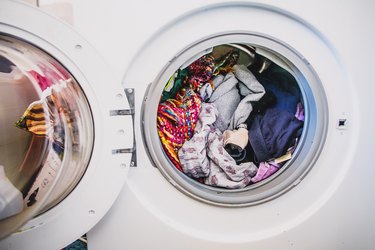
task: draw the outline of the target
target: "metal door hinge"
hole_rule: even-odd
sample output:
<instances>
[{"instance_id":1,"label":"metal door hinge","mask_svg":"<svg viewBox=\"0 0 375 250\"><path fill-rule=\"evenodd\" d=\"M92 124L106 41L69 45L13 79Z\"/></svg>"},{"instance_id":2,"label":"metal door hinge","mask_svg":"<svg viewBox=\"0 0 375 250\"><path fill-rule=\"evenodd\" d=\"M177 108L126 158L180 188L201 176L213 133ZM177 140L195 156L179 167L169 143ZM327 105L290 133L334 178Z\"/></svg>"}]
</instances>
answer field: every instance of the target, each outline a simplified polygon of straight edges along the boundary
<instances>
[{"instance_id":1,"label":"metal door hinge","mask_svg":"<svg viewBox=\"0 0 375 250\"><path fill-rule=\"evenodd\" d=\"M135 101L134 94L134 89L132 88L125 88L125 93L128 101L129 107L128 109L114 110L110 110L110 116L115 116L130 115L132 119L133 131L133 144L132 148L128 148L114 149L112 150L112 154L117 154L130 153L132 154L130 166L133 167L137 167L136 146L135 132L134 125L134 120L135 110L134 105Z\"/></svg>"}]
</instances>

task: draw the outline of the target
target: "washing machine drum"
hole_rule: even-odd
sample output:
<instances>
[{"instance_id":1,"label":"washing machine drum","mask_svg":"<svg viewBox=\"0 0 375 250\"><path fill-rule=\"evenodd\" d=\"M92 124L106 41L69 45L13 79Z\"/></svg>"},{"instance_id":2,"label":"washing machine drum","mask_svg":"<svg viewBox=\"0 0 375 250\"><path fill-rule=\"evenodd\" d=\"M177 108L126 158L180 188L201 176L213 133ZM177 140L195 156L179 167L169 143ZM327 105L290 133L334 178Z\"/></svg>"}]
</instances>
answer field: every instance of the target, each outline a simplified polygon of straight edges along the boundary
<instances>
[{"instance_id":1,"label":"washing machine drum","mask_svg":"<svg viewBox=\"0 0 375 250\"><path fill-rule=\"evenodd\" d=\"M269 36L248 32L229 32L225 34L214 35L202 41L197 41L175 57L164 69L150 86L145 97L143 128L149 154L155 164L173 185L189 196L209 204L233 207L255 205L275 198L289 190L303 179L312 167L314 160L321 150L322 143L318 143L311 138L325 138L327 121L323 111L327 108L324 92L319 80L312 68L291 47L276 40Z\"/></svg>"},{"instance_id":2,"label":"washing machine drum","mask_svg":"<svg viewBox=\"0 0 375 250\"><path fill-rule=\"evenodd\" d=\"M76 231L62 241L57 239L56 247L62 247L89 230L104 214L109 208L120 190L124 179L124 168L129 158L118 149L125 145L117 143L115 138L124 133L123 127L127 120L116 118L116 110L128 108L120 86L110 87L111 79L106 68L90 46L69 28L38 10L24 4L4 1L1 5L0 48L0 207L0 239L7 236L21 227L19 234L11 236L0 243L0 247L9 245L7 240L20 242L25 239L26 244L32 244L33 233L48 228L53 231L67 221L76 221L76 225L69 225ZM33 22L23 22L10 13L17 13L28 15ZM107 192L103 200L99 201L96 195L102 191ZM109 165L117 165L117 168L105 168ZM35 243L35 248L44 247ZM58 219L54 214L59 213ZM86 221L83 217L90 217Z\"/></svg>"},{"instance_id":3,"label":"washing machine drum","mask_svg":"<svg viewBox=\"0 0 375 250\"><path fill-rule=\"evenodd\" d=\"M269 59L257 53L259 49L248 46L231 44L217 46L185 67L180 68L169 80L162 94L161 101L158 108L158 133L166 154L176 168L194 179L205 184L226 189L239 189L259 182L269 177L282 168L283 164L290 159L301 137L304 123L304 107L302 95L296 80L290 72Z\"/></svg>"}]
</instances>

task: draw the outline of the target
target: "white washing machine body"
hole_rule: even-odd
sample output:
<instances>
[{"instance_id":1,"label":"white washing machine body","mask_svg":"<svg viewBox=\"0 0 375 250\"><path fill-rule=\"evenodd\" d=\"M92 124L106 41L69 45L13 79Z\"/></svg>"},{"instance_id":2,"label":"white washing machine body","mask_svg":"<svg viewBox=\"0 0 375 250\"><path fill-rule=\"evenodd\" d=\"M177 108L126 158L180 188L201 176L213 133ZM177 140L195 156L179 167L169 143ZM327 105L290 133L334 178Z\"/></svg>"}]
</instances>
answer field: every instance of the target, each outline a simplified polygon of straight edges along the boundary
<instances>
[{"instance_id":1,"label":"white washing machine body","mask_svg":"<svg viewBox=\"0 0 375 250\"><path fill-rule=\"evenodd\" d=\"M156 2L74 1L75 27L103 56L112 69L114 82L122 80L123 87L110 92L100 84L108 78L97 69L81 69L87 66L94 67L92 63L81 63L81 59L92 62L89 55L75 56L77 42L73 39L62 40L50 33L46 35L8 13L0 16L13 21L13 25L41 37L58 48L72 48L62 49L66 53L72 66L46 45L31 40L65 64L82 85L90 105L97 105L97 113L93 107L94 121L100 124L95 127L96 142L110 149L133 148L132 129L122 128L126 136L120 137L116 132L111 138L106 135L107 130L119 132L118 124L131 123L131 117L126 116L127 121L115 122L114 128L105 126L110 110L130 109L127 104L116 105L116 97L124 88L134 90L134 124L137 158L136 167L130 167L132 154L114 154L110 151L102 150L101 162L114 171L112 176L103 176L102 165L91 160L85 175L72 193L57 206L29 222L22 231L1 241L1 248L20 249L30 247L30 241L39 249L62 246L92 226L100 218L91 219L104 213L117 193L106 189L113 178L118 185L125 184L117 200L108 213L88 234L88 249L193 249L250 249L296 248L305 249L336 249L371 248L375 230L373 213L375 202L371 183L374 170L371 166L371 142L375 137L372 128L371 106L373 87L371 83L371 63L374 53L371 49L375 37L371 30L373 2L343 2L256 1L250 2L199 1L176 2L164 0ZM298 157L306 168L284 180L284 187L258 199L248 201L234 200L227 202L228 196L189 190L165 166L165 158L160 146L154 148L156 141L156 106L162 90L162 85L176 69L196 53L212 46L230 43L248 43L267 46L287 57L300 68L300 72L308 81L307 88L318 105L311 105L310 111L316 119L313 127L321 132L306 140L314 154L305 153L306 161ZM86 80L82 78L75 68L85 72ZM103 204L102 211L91 204ZM54 235L45 240L47 230ZM72 215L71 207L80 212ZM127 158L110 161L118 156ZM90 46L79 41L83 48ZM68 230L77 226L77 232ZM82 206L73 205L84 201ZM65 37L76 37L70 33Z\"/></svg>"},{"instance_id":2,"label":"white washing machine body","mask_svg":"<svg viewBox=\"0 0 375 250\"><path fill-rule=\"evenodd\" d=\"M99 224L88 233L90 249L147 249L151 248L178 249L261 249L288 248L311 249L371 249L374 233L374 192L371 186L374 170L371 166L371 141L375 138L371 126L373 118L370 107L374 88L371 82L371 63L374 53L371 48L375 38L370 26L374 19L370 11L375 5L367 1L332 2L316 1L307 2L270 0L247 2L197 1L179 2L168 1L119 3L114 1L93 4L86 2L77 3L77 17L76 28L90 40L104 56L119 75L125 69L122 86L135 89L135 132L137 144L138 166L129 170L123 190L111 210ZM325 128L321 134L311 139L311 144L318 143L314 156L308 155L310 168L288 183L287 188L250 205L226 205L185 189L163 166L163 152L153 148L156 138L156 107L164 84L176 69L196 53L216 44L252 42L262 44L264 39L274 41L290 49L308 70L302 70L302 75L315 75L318 83L311 87L314 96L320 104L311 108L319 114L317 127ZM120 55L132 53L131 59ZM89 14L85 14L87 6L91 6ZM103 31L98 34L93 27Z\"/></svg>"}]
</instances>

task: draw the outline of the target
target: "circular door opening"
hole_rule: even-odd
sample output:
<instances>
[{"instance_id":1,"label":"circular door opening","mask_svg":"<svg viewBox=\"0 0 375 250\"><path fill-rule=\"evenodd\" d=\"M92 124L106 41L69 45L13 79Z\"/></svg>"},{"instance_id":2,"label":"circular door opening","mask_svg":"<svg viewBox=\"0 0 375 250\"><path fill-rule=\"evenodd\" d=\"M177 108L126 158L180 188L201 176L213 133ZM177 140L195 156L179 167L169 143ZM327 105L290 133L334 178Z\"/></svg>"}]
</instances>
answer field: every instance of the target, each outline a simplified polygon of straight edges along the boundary
<instances>
[{"instance_id":1,"label":"circular door opening","mask_svg":"<svg viewBox=\"0 0 375 250\"><path fill-rule=\"evenodd\" d=\"M79 84L64 66L43 50L21 39L4 34L0 34L0 122L1 126L0 137L0 200L0 238L14 231L29 219L51 208L60 202L71 192L81 179L89 163L94 141L93 134L93 120L88 102Z\"/></svg>"},{"instance_id":2,"label":"circular door opening","mask_svg":"<svg viewBox=\"0 0 375 250\"><path fill-rule=\"evenodd\" d=\"M145 100L143 129L152 131L144 134L148 151L152 161L172 184L185 193L199 200L212 204L227 206L240 206L253 205L273 199L298 184L312 167L316 158L319 154L324 141L327 125L326 111L327 105L323 89L313 69L305 59L289 46L271 37L260 34L242 33L215 35L190 46L174 58L163 70L150 87Z\"/></svg>"}]
</instances>

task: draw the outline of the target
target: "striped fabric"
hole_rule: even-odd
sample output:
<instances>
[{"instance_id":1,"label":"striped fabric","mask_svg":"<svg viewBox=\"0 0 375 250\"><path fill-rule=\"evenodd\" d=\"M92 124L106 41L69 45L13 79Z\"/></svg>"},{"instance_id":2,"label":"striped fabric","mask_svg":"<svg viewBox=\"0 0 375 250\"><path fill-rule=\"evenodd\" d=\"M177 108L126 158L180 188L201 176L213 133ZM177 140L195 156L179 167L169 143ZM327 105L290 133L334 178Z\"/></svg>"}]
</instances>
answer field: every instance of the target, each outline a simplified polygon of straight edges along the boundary
<instances>
[{"instance_id":1,"label":"striped fabric","mask_svg":"<svg viewBox=\"0 0 375 250\"><path fill-rule=\"evenodd\" d=\"M56 86L54 85L46 89L43 93L44 97L40 100L31 103L19 120L15 122L15 126L28 132L36 136L40 136L48 138L52 144L52 148L59 156L61 160L64 156L65 144L65 133L69 132L73 146L79 144L79 137L77 125L77 115L79 115L78 110L76 110L75 102L70 99L73 98L73 90L70 84L66 86ZM59 88L58 92L55 88ZM73 113L71 109L75 110Z\"/></svg>"},{"instance_id":2,"label":"striped fabric","mask_svg":"<svg viewBox=\"0 0 375 250\"><path fill-rule=\"evenodd\" d=\"M46 111L45 113L46 104L41 101L37 101L32 103L31 103L22 116L15 124L17 127L32 133L39 136L46 136L48 135L50 130L51 130L51 126L49 124L49 117L46 117Z\"/></svg>"}]
</instances>

